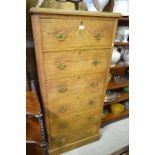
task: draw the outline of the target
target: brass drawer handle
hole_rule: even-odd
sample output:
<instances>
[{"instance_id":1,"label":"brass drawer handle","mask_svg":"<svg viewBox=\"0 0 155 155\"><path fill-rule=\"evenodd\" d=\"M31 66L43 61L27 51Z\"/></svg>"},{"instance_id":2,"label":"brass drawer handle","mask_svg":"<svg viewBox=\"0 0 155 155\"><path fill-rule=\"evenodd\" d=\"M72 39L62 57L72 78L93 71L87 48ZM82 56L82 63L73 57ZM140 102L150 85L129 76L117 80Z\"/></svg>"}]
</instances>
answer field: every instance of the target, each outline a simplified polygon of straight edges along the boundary
<instances>
[{"instance_id":1,"label":"brass drawer handle","mask_svg":"<svg viewBox=\"0 0 155 155\"><path fill-rule=\"evenodd\" d=\"M66 68L68 66L66 64L62 64L62 63L57 66L57 67L62 70Z\"/></svg>"},{"instance_id":2,"label":"brass drawer handle","mask_svg":"<svg viewBox=\"0 0 155 155\"><path fill-rule=\"evenodd\" d=\"M58 92L63 93L67 91L67 87L63 86L59 86L58 91Z\"/></svg>"},{"instance_id":3,"label":"brass drawer handle","mask_svg":"<svg viewBox=\"0 0 155 155\"><path fill-rule=\"evenodd\" d=\"M90 115L88 118L88 121L92 121L93 119L92 115L91 117Z\"/></svg>"},{"instance_id":4,"label":"brass drawer handle","mask_svg":"<svg viewBox=\"0 0 155 155\"><path fill-rule=\"evenodd\" d=\"M101 40L104 36L102 32L98 32L95 34L95 38L98 40Z\"/></svg>"},{"instance_id":5,"label":"brass drawer handle","mask_svg":"<svg viewBox=\"0 0 155 155\"><path fill-rule=\"evenodd\" d=\"M66 138L62 138L61 141L63 143L67 141L67 139Z\"/></svg>"},{"instance_id":6,"label":"brass drawer handle","mask_svg":"<svg viewBox=\"0 0 155 155\"><path fill-rule=\"evenodd\" d=\"M59 112L64 113L67 109L64 107L60 107Z\"/></svg>"},{"instance_id":7,"label":"brass drawer handle","mask_svg":"<svg viewBox=\"0 0 155 155\"><path fill-rule=\"evenodd\" d=\"M100 60L95 59L92 63L92 64L96 65L102 62L98 61Z\"/></svg>"},{"instance_id":8,"label":"brass drawer handle","mask_svg":"<svg viewBox=\"0 0 155 155\"><path fill-rule=\"evenodd\" d=\"M61 32L62 33L57 34L56 38L60 41L63 41L66 37L66 35L65 34Z\"/></svg>"},{"instance_id":9,"label":"brass drawer handle","mask_svg":"<svg viewBox=\"0 0 155 155\"><path fill-rule=\"evenodd\" d=\"M92 132L89 130L90 129L86 130L86 134L90 134Z\"/></svg>"},{"instance_id":10,"label":"brass drawer handle","mask_svg":"<svg viewBox=\"0 0 155 155\"><path fill-rule=\"evenodd\" d=\"M94 100L90 100L89 103L90 105L94 105L95 103L95 101Z\"/></svg>"},{"instance_id":11,"label":"brass drawer handle","mask_svg":"<svg viewBox=\"0 0 155 155\"><path fill-rule=\"evenodd\" d=\"M63 123L59 124L59 126L62 130L63 129L67 128L67 124L62 122Z\"/></svg>"},{"instance_id":12,"label":"brass drawer handle","mask_svg":"<svg viewBox=\"0 0 155 155\"><path fill-rule=\"evenodd\" d=\"M96 87L98 85L97 82L93 82L89 85L92 87Z\"/></svg>"}]
</instances>

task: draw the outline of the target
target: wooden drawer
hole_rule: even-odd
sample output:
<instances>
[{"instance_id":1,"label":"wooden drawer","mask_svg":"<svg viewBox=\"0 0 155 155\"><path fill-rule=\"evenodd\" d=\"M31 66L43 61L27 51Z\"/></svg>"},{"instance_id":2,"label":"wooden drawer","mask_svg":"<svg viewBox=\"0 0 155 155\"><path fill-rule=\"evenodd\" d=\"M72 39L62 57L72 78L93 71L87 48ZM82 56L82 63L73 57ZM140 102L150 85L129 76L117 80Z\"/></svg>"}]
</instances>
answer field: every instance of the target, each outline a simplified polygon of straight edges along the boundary
<instances>
[{"instance_id":1,"label":"wooden drawer","mask_svg":"<svg viewBox=\"0 0 155 155\"><path fill-rule=\"evenodd\" d=\"M95 93L89 94L85 94L85 92L81 93L80 93L68 96L63 96L60 98L55 99L48 103L48 110L50 113L50 115L52 115L56 117L60 117L62 118L67 116L72 115L73 111L75 113L83 112L81 111L85 112L86 110L90 110L94 109L98 107L102 108L103 103L103 94Z\"/></svg>"},{"instance_id":2,"label":"wooden drawer","mask_svg":"<svg viewBox=\"0 0 155 155\"><path fill-rule=\"evenodd\" d=\"M111 51L108 49L104 49L102 50L85 50L87 51L81 50L73 51L67 52L69 51L57 52L52 52L44 53L45 72L47 80L55 78L59 78L63 77L76 75L83 74L93 73L104 72L108 69L108 60L110 59L111 55Z\"/></svg>"},{"instance_id":3,"label":"wooden drawer","mask_svg":"<svg viewBox=\"0 0 155 155\"><path fill-rule=\"evenodd\" d=\"M70 17L64 16L65 20L58 17L53 17L48 19L44 18L41 18L40 21L41 30L42 42L43 51L49 51L62 50L67 49L65 50L72 49L88 48L95 47L110 48L112 47L113 29L114 31L115 21L113 20L109 20L107 19L83 17L83 18L79 17L73 18L75 17ZM81 28L82 30L79 29Z\"/></svg>"},{"instance_id":4,"label":"wooden drawer","mask_svg":"<svg viewBox=\"0 0 155 155\"><path fill-rule=\"evenodd\" d=\"M98 108L91 110L79 113L72 112L72 114L68 117L60 117L56 115L49 113L49 117L51 128L51 135L56 135L63 132L69 132L69 131L78 129L83 126L85 126L85 127L89 124L96 126L98 126L101 117L101 113L102 109L98 107Z\"/></svg>"},{"instance_id":5,"label":"wooden drawer","mask_svg":"<svg viewBox=\"0 0 155 155\"><path fill-rule=\"evenodd\" d=\"M52 146L53 148L60 147L69 143L73 142L77 140L79 140L83 138L91 136L97 134L99 129L97 128L99 127L93 126L87 126L87 127L76 130L70 131L72 132L68 132L61 134L61 133L55 136L52 136Z\"/></svg>"},{"instance_id":6,"label":"wooden drawer","mask_svg":"<svg viewBox=\"0 0 155 155\"><path fill-rule=\"evenodd\" d=\"M103 93L104 84L105 82L105 78L104 73L99 73L97 74L91 74L75 76L71 77L55 79L50 80L46 82L47 86L47 94L48 100L49 102L53 100L53 99L60 98L63 96L69 95L81 92L82 92L86 93L84 94L96 92L101 93Z\"/></svg>"}]
</instances>

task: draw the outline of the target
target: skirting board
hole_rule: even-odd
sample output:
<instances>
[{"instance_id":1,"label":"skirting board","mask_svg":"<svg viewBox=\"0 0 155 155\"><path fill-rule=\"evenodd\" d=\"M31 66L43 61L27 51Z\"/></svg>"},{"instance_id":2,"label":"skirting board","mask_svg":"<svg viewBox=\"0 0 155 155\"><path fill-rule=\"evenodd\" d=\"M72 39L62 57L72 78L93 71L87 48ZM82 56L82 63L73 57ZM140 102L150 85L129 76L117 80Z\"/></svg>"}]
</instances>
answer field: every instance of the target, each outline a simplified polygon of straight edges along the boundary
<instances>
[{"instance_id":1,"label":"skirting board","mask_svg":"<svg viewBox=\"0 0 155 155\"><path fill-rule=\"evenodd\" d=\"M48 150L49 154L50 155L58 155L65 152L81 146L84 145L85 145L92 142L96 141L100 139L100 134L98 134L96 135L82 139L72 143L62 146L64 147L55 148L57 149Z\"/></svg>"}]
</instances>

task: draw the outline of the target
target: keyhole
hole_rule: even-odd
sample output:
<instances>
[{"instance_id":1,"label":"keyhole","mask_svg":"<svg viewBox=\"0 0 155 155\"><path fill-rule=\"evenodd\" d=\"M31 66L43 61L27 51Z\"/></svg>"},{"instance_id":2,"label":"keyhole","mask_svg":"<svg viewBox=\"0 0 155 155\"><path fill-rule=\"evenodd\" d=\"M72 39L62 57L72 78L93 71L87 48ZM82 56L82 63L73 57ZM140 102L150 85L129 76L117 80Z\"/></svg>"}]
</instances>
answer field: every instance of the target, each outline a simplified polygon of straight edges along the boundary
<instances>
[{"instance_id":1,"label":"keyhole","mask_svg":"<svg viewBox=\"0 0 155 155\"><path fill-rule=\"evenodd\" d=\"M83 21L81 21L79 26L79 30L84 30L85 28L84 23L83 25Z\"/></svg>"}]
</instances>

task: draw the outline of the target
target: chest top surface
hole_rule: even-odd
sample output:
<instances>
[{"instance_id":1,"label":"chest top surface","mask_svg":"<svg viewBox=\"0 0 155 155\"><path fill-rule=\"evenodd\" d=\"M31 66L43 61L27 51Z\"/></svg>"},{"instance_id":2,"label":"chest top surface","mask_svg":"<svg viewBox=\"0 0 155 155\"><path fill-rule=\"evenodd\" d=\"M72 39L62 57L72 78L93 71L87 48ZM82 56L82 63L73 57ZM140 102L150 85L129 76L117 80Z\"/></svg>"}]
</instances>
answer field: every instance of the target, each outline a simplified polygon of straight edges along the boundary
<instances>
[{"instance_id":1,"label":"chest top surface","mask_svg":"<svg viewBox=\"0 0 155 155\"><path fill-rule=\"evenodd\" d=\"M58 10L50 8L37 8L33 7L30 9L30 13L33 14L39 14L50 15L54 14L55 15L65 15L80 16L91 16L98 17L113 18L120 18L121 16L121 14L119 13L103 12L95 12L85 11L77 10L79 11L75 10L76 11L72 10Z\"/></svg>"}]
</instances>

